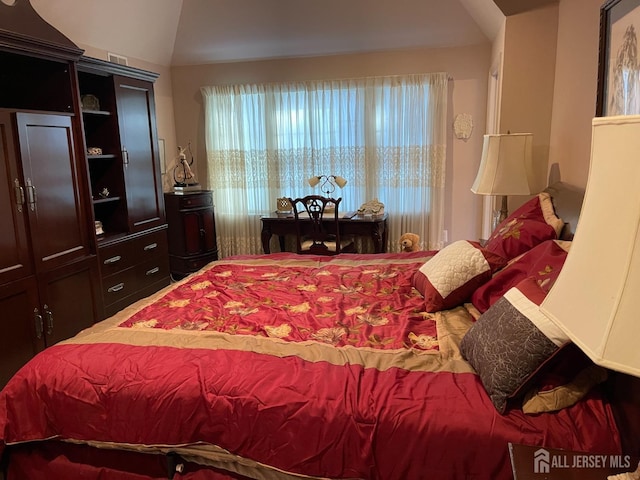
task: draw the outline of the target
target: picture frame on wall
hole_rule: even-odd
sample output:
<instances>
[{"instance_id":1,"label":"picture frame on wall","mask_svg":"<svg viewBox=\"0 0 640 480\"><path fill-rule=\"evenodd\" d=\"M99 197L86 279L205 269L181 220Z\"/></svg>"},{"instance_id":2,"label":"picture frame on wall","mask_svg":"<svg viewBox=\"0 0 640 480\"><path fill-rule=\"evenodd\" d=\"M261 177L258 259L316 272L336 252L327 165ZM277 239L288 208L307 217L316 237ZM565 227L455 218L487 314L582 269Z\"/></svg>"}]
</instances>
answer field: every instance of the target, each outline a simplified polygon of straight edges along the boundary
<instances>
[{"instance_id":1,"label":"picture frame on wall","mask_svg":"<svg viewBox=\"0 0 640 480\"><path fill-rule=\"evenodd\" d=\"M598 81L596 109L596 116L632 115L640 113L640 56L638 50L638 37L640 33L640 0L607 0L600 9L600 35Z\"/></svg>"}]
</instances>

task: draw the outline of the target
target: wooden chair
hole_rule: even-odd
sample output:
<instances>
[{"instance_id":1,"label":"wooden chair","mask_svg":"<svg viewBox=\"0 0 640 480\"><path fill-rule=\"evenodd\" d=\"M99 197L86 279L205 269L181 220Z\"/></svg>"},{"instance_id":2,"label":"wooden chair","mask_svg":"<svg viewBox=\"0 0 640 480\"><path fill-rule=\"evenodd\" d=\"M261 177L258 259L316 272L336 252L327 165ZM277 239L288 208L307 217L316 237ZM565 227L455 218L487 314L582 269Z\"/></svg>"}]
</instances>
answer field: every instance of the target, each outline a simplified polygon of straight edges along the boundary
<instances>
[{"instance_id":1,"label":"wooden chair","mask_svg":"<svg viewBox=\"0 0 640 480\"><path fill-rule=\"evenodd\" d=\"M311 195L300 198L288 200L292 203L296 227L297 241L297 254L334 255L341 253L356 253L356 248L352 239L341 239L339 225L339 206L341 198L336 199L315 195Z\"/></svg>"}]
</instances>

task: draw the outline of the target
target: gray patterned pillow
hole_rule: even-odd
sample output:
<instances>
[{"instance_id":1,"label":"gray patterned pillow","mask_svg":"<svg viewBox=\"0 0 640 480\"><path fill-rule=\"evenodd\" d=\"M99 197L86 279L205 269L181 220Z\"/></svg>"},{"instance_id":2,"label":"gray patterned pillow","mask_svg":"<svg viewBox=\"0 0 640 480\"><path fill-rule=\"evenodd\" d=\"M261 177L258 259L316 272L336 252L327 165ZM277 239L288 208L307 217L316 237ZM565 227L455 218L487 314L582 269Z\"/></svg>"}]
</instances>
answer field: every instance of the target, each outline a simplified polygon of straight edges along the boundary
<instances>
[{"instance_id":1,"label":"gray patterned pillow","mask_svg":"<svg viewBox=\"0 0 640 480\"><path fill-rule=\"evenodd\" d=\"M501 414L505 412L508 398L545 362L551 358L561 346L569 341L568 337L539 310L538 306L546 295L533 278L527 278L511 289L483 314L469 330L461 342L461 351L463 356L475 369L496 408Z\"/></svg>"}]
</instances>

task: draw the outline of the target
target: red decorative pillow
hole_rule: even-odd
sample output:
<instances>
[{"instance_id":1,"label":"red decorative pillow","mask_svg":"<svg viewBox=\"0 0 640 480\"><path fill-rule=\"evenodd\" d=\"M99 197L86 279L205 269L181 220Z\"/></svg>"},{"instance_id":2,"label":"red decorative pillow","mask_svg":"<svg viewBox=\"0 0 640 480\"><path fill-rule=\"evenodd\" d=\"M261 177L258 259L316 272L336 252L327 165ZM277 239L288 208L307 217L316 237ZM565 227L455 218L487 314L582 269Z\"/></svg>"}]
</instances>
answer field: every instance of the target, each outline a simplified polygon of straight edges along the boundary
<instances>
[{"instance_id":1,"label":"red decorative pillow","mask_svg":"<svg viewBox=\"0 0 640 480\"><path fill-rule=\"evenodd\" d=\"M548 292L555 282L566 258L570 242L562 241L547 240L512 261L503 269L495 274L492 279L474 291L470 301L482 314L512 287L528 277L532 277L538 284L543 291Z\"/></svg>"},{"instance_id":2,"label":"red decorative pillow","mask_svg":"<svg viewBox=\"0 0 640 480\"><path fill-rule=\"evenodd\" d=\"M558 238L565 223L555 214L550 194L543 192L525 203L498 225L485 246L486 249L508 259L512 259L525 252L544 241Z\"/></svg>"},{"instance_id":3,"label":"red decorative pillow","mask_svg":"<svg viewBox=\"0 0 640 480\"><path fill-rule=\"evenodd\" d=\"M432 312L452 308L468 300L473 292L481 285L490 279L493 273L506 264L505 259L480 247L480 243L462 240L453 243L444 248L426 262L422 266L413 276L413 285L424 297L427 311Z\"/></svg>"}]
</instances>

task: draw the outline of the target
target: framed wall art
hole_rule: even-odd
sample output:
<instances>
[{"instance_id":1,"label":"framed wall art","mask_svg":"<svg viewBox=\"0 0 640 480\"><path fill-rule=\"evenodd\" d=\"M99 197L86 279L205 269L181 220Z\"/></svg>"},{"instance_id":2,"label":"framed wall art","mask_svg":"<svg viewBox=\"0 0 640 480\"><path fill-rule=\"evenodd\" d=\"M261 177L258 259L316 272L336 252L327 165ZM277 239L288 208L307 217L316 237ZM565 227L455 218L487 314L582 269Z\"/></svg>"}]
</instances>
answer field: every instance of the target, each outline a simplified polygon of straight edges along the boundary
<instances>
[{"instance_id":1,"label":"framed wall art","mask_svg":"<svg viewBox=\"0 0 640 480\"><path fill-rule=\"evenodd\" d=\"M640 0L609 0L601 7L600 18L600 36L598 82L596 109L596 116L631 115L640 113L640 58L638 54L638 36L640 32Z\"/></svg>"}]
</instances>

